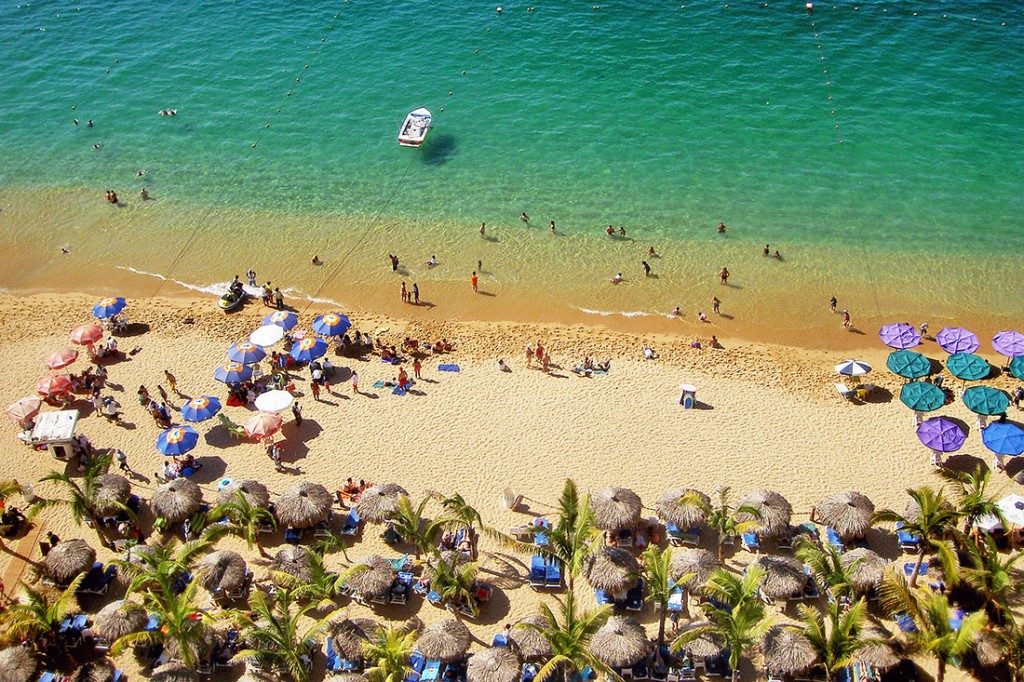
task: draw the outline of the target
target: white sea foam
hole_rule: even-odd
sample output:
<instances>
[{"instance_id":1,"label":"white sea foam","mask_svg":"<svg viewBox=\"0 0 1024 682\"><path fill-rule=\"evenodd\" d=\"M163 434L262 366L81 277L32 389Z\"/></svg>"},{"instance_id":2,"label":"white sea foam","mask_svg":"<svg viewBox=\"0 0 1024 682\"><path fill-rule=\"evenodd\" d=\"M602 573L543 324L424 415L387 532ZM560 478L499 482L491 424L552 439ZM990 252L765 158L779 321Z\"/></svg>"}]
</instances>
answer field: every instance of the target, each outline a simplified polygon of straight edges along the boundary
<instances>
[{"instance_id":1,"label":"white sea foam","mask_svg":"<svg viewBox=\"0 0 1024 682\"><path fill-rule=\"evenodd\" d=\"M654 313L643 311L604 311L582 308L576 308L579 310L587 314L603 316L619 316L628 318L654 316Z\"/></svg>"},{"instance_id":2,"label":"white sea foam","mask_svg":"<svg viewBox=\"0 0 1024 682\"><path fill-rule=\"evenodd\" d=\"M208 284L195 284L168 277L159 273L145 271L129 266L116 266L117 269L125 270L139 275L151 277L176 284L186 289L206 294L213 294L219 296L226 292L230 285L229 281L219 282ZM313 303L342 307L343 305L331 299L315 297L295 288L286 288L281 291L287 298L303 300ZM263 289L245 284L243 287L246 292L255 297L260 297Z\"/></svg>"}]
</instances>

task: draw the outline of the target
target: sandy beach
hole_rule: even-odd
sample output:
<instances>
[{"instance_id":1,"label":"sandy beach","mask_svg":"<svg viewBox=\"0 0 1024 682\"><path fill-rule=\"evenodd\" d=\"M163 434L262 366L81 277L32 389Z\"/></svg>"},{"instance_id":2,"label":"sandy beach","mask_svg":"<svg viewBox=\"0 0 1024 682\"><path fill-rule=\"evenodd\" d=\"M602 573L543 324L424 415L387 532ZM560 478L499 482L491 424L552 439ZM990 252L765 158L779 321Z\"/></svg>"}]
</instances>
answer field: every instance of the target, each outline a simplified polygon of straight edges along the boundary
<instances>
[{"instance_id":1,"label":"sandy beach","mask_svg":"<svg viewBox=\"0 0 1024 682\"><path fill-rule=\"evenodd\" d=\"M424 341L445 338L455 346L451 353L427 358L413 391L402 397L372 384L395 377L397 369L374 358L359 360L330 356L342 379L359 372L361 395L343 379L318 403L310 396L308 371L295 375L304 418L300 428L289 419L283 430L284 473L277 473L259 444L231 439L215 420L197 424L202 439L193 453L203 465L194 478L212 501L217 482L225 477L263 480L274 494L303 479L323 483L333 492L347 477L402 484L416 501L429 492L461 493L489 525L502 530L551 512L567 476L587 492L616 485L636 490L648 508L668 488L685 486L712 493L717 485L731 486L733 499L757 488L777 490L793 504L795 521L805 521L812 506L826 494L857 489L881 507L903 509L906 487L940 483L913 431L913 416L895 397L903 381L884 370L886 351L873 332L837 351L752 343L722 336L723 349L689 348L690 335L635 334L594 326L400 319L348 311L355 328L398 346L406 336ZM176 375L181 394L227 396L223 385L213 380L213 368L226 361L224 350L256 328L267 310L256 301L231 316L215 310L209 299L175 297L130 304L131 333L118 340L121 350L137 352L109 366L109 391L124 407L124 421L115 425L93 413L82 395L74 406L83 411L79 426L97 448L122 448L138 477L133 490L147 499L164 458L153 447L160 428L138 404L135 391L143 384L154 394L166 368ZM0 362L6 371L0 398L4 406L32 392L47 353L66 346L71 328L89 321L94 296L82 294L0 296L4 334L0 342ZM540 597L523 582L529 557L511 555L486 538L481 545L482 576L496 586L497 595L470 628L485 643L502 625L533 612ZM871 403L852 404L835 393L833 364L853 356L877 368L868 378L883 389ZM15 425L8 425L7 455L0 464L0 478L31 482L62 464L15 441ZM378 538L379 526L367 526L360 540L327 560L338 567L372 553L396 554ZM415 600L405 607L348 607L352 613L399 621L415 613L428 623L446 613ZM957 459L989 461L971 413L959 401L942 412L971 424L972 432ZM82 537L96 546L95 533L55 510L39 520L62 537ZM524 347L541 339L555 363L549 374L525 366ZM612 361L609 374L583 378L569 371L586 356ZM682 410L678 386L694 383L701 409ZM505 487L527 497L515 514L500 505ZM901 559L894 537L878 535L886 559ZM224 414L241 424L252 414L248 408L226 406ZM1023 490L1005 474L996 475L1001 494ZM140 679L129 655L118 659L131 679ZM918 350L938 359L945 355L931 340ZM657 627L657 617L649 607L640 616L643 623ZM745 565L753 556L740 551L730 560L733 566ZM1005 375L988 383L1006 389L1017 386ZM653 346L660 358L645 362L642 345ZM264 572L254 551L245 553L259 576ZM439 362L459 364L460 372L438 372ZM310 328L315 309L301 314L300 327ZM982 351L994 365L1001 361L984 342ZM37 495L52 495L55 489L37 484ZM2 553L0 570L6 571L12 554ZM505 359L512 371L498 371L498 358ZM244 551L242 543L225 539L222 544ZM99 559L111 559L111 551L99 548ZM85 367L83 358L70 371Z\"/></svg>"}]
</instances>

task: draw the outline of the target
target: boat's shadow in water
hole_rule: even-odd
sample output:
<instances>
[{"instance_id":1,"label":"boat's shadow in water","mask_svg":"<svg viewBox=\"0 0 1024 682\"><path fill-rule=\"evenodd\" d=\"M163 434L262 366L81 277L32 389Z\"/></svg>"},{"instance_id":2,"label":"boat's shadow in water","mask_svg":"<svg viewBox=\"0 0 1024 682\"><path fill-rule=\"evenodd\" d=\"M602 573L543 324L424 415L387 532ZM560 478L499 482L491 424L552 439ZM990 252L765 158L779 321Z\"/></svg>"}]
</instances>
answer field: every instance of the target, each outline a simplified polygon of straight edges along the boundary
<instances>
[{"instance_id":1,"label":"boat's shadow in water","mask_svg":"<svg viewBox=\"0 0 1024 682\"><path fill-rule=\"evenodd\" d=\"M424 142L422 148L422 162L428 165L441 165L448 161L458 154L455 136L444 134L432 137Z\"/></svg>"}]
</instances>

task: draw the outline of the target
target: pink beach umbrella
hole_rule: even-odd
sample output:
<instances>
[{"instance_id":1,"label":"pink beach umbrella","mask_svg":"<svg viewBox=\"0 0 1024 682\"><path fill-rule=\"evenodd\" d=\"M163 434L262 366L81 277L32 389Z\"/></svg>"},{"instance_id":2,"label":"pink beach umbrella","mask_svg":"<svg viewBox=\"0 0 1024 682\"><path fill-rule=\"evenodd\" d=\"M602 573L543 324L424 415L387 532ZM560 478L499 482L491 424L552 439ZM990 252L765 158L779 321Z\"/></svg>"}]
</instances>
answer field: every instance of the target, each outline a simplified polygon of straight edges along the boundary
<instances>
[{"instance_id":1,"label":"pink beach umbrella","mask_svg":"<svg viewBox=\"0 0 1024 682\"><path fill-rule=\"evenodd\" d=\"M250 418L244 426L245 432L251 437L261 439L271 436L279 430L283 424L283 420L279 415L275 414L260 413Z\"/></svg>"},{"instance_id":2,"label":"pink beach umbrella","mask_svg":"<svg viewBox=\"0 0 1024 682\"><path fill-rule=\"evenodd\" d=\"M71 385L71 381L69 376L65 374L51 375L39 379L36 385L37 393L45 397L50 397L65 394L70 390Z\"/></svg>"},{"instance_id":3,"label":"pink beach umbrella","mask_svg":"<svg viewBox=\"0 0 1024 682\"><path fill-rule=\"evenodd\" d=\"M102 327L97 324L89 324L78 327L72 331L70 340L73 344L80 345L90 345L103 338L104 333Z\"/></svg>"},{"instance_id":4,"label":"pink beach umbrella","mask_svg":"<svg viewBox=\"0 0 1024 682\"><path fill-rule=\"evenodd\" d=\"M65 348L49 354L45 360L45 366L49 369L62 369L72 364L78 357L79 353L77 349L71 348Z\"/></svg>"},{"instance_id":5,"label":"pink beach umbrella","mask_svg":"<svg viewBox=\"0 0 1024 682\"><path fill-rule=\"evenodd\" d=\"M7 416L13 421L19 424L22 428L26 428L40 411L42 403L38 397L31 396L23 398L10 405L6 411Z\"/></svg>"}]
</instances>

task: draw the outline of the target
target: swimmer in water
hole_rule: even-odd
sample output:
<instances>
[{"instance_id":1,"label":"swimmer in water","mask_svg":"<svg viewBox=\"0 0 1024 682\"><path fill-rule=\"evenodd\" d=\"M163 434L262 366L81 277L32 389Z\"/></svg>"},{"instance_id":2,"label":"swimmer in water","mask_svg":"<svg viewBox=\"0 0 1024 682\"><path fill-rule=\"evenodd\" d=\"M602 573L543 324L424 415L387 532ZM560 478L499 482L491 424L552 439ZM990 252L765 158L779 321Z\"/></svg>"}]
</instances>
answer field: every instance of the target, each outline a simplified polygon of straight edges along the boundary
<instances>
[{"instance_id":1,"label":"swimmer in water","mask_svg":"<svg viewBox=\"0 0 1024 682\"><path fill-rule=\"evenodd\" d=\"M321 262L317 255L314 255L311 262L315 265L321 265Z\"/></svg>"},{"instance_id":2,"label":"swimmer in water","mask_svg":"<svg viewBox=\"0 0 1024 682\"><path fill-rule=\"evenodd\" d=\"M728 231L729 231L729 229L725 224L720 222L717 226L716 230L719 234L723 234Z\"/></svg>"},{"instance_id":3,"label":"swimmer in water","mask_svg":"<svg viewBox=\"0 0 1024 682\"><path fill-rule=\"evenodd\" d=\"M520 218L521 221L528 224L530 219L530 217L524 212L522 212Z\"/></svg>"},{"instance_id":4,"label":"swimmer in water","mask_svg":"<svg viewBox=\"0 0 1024 682\"><path fill-rule=\"evenodd\" d=\"M97 144L93 144L92 147L94 150L98 150L101 149L102 145L101 143L95 143Z\"/></svg>"},{"instance_id":5,"label":"swimmer in water","mask_svg":"<svg viewBox=\"0 0 1024 682\"><path fill-rule=\"evenodd\" d=\"M648 251L648 256L651 257L657 257L656 251L655 250L653 246L651 246Z\"/></svg>"},{"instance_id":6,"label":"swimmer in water","mask_svg":"<svg viewBox=\"0 0 1024 682\"><path fill-rule=\"evenodd\" d=\"M615 232L615 228L611 225L608 225L605 229L606 234L612 236L614 236Z\"/></svg>"},{"instance_id":7,"label":"swimmer in water","mask_svg":"<svg viewBox=\"0 0 1024 682\"><path fill-rule=\"evenodd\" d=\"M87 122L87 127L94 127L94 123L92 119L89 119Z\"/></svg>"},{"instance_id":8,"label":"swimmer in water","mask_svg":"<svg viewBox=\"0 0 1024 682\"><path fill-rule=\"evenodd\" d=\"M552 234L555 234L556 230L555 225L555 221L551 219L549 227Z\"/></svg>"},{"instance_id":9,"label":"swimmer in water","mask_svg":"<svg viewBox=\"0 0 1024 682\"><path fill-rule=\"evenodd\" d=\"M61 247L62 254L67 255L71 254L70 253L70 249L67 247Z\"/></svg>"},{"instance_id":10,"label":"swimmer in water","mask_svg":"<svg viewBox=\"0 0 1024 682\"><path fill-rule=\"evenodd\" d=\"M620 225L619 230L619 235L622 237L626 237L626 231L624 227Z\"/></svg>"},{"instance_id":11,"label":"swimmer in water","mask_svg":"<svg viewBox=\"0 0 1024 682\"><path fill-rule=\"evenodd\" d=\"M137 179L139 177L143 177L146 175L146 171L140 169L140 170L137 171L136 175Z\"/></svg>"},{"instance_id":12,"label":"swimmer in water","mask_svg":"<svg viewBox=\"0 0 1024 682\"><path fill-rule=\"evenodd\" d=\"M80 125L79 124L79 120L76 118L74 119L73 120L73 124L76 126Z\"/></svg>"},{"instance_id":13,"label":"swimmer in water","mask_svg":"<svg viewBox=\"0 0 1024 682\"><path fill-rule=\"evenodd\" d=\"M140 196L143 201L145 201L149 199L149 194L146 188L144 187L143 187L140 192Z\"/></svg>"},{"instance_id":14,"label":"swimmer in water","mask_svg":"<svg viewBox=\"0 0 1024 682\"><path fill-rule=\"evenodd\" d=\"M623 279L622 273L618 273L618 274L610 279L610 283L616 284L620 283Z\"/></svg>"},{"instance_id":15,"label":"swimmer in water","mask_svg":"<svg viewBox=\"0 0 1024 682\"><path fill-rule=\"evenodd\" d=\"M436 266L437 265L436 256L432 255L426 264L428 268L432 268Z\"/></svg>"},{"instance_id":16,"label":"swimmer in water","mask_svg":"<svg viewBox=\"0 0 1024 682\"><path fill-rule=\"evenodd\" d=\"M677 307L674 307L671 313L672 315L677 316L681 315L681 311L679 306L675 306Z\"/></svg>"}]
</instances>

